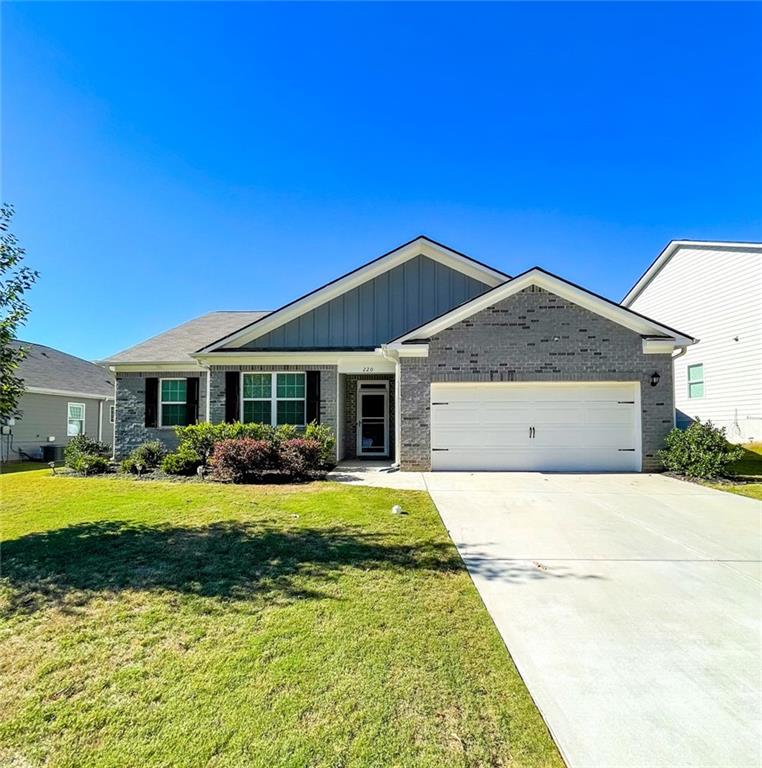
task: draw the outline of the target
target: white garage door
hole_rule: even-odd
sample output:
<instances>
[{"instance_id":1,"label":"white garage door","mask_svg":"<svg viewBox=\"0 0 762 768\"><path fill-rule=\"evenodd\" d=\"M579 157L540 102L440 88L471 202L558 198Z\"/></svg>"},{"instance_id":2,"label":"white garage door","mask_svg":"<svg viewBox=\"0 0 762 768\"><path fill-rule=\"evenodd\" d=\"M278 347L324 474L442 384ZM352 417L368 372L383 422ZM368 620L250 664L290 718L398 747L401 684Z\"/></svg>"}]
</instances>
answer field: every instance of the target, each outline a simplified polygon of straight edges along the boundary
<instances>
[{"instance_id":1,"label":"white garage door","mask_svg":"<svg viewBox=\"0 0 762 768\"><path fill-rule=\"evenodd\" d=\"M453 384L431 384L431 431L432 469L437 470L587 471L641 471L641 445L638 383L505 384L501 383Z\"/></svg>"}]
</instances>

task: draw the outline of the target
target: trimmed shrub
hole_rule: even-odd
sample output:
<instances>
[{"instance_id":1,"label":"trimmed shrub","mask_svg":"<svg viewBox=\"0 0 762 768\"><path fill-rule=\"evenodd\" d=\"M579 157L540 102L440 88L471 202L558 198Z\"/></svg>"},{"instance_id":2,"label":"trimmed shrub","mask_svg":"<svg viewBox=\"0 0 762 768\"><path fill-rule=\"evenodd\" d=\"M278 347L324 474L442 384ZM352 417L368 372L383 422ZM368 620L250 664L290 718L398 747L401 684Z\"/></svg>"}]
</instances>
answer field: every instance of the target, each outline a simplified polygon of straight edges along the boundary
<instances>
[{"instance_id":1,"label":"trimmed shrub","mask_svg":"<svg viewBox=\"0 0 762 768\"><path fill-rule=\"evenodd\" d=\"M223 440L245 438L274 441L276 430L269 425L254 423L243 424L239 422L214 424L203 422L197 424L176 428L176 433L179 439L179 449L185 449L199 456L203 464L208 464L216 444Z\"/></svg>"},{"instance_id":2,"label":"trimmed shrub","mask_svg":"<svg viewBox=\"0 0 762 768\"><path fill-rule=\"evenodd\" d=\"M278 456L272 441L243 437L223 440L215 444L210 460L214 478L219 480L236 483L250 482L257 479L267 470L274 468L277 464Z\"/></svg>"},{"instance_id":3,"label":"trimmed shrub","mask_svg":"<svg viewBox=\"0 0 762 768\"><path fill-rule=\"evenodd\" d=\"M323 447L317 439L293 438L282 442L278 447L279 469L285 473L298 478L303 478L318 470L321 465L321 455Z\"/></svg>"},{"instance_id":4,"label":"trimmed shrub","mask_svg":"<svg viewBox=\"0 0 762 768\"><path fill-rule=\"evenodd\" d=\"M304 438L310 440L316 440L320 445L320 462L322 466L332 466L336 460L334 449L335 449L335 437L332 429L328 426L313 421L305 427Z\"/></svg>"},{"instance_id":5,"label":"trimmed shrub","mask_svg":"<svg viewBox=\"0 0 762 768\"><path fill-rule=\"evenodd\" d=\"M67 461L67 466L79 473L85 475L99 474L107 472L109 468L109 460L106 456L90 453L80 453L71 462Z\"/></svg>"},{"instance_id":6,"label":"trimmed shrub","mask_svg":"<svg viewBox=\"0 0 762 768\"><path fill-rule=\"evenodd\" d=\"M692 478L705 479L732 474L731 465L743 456L743 448L728 442L725 436L725 428L716 428L710 420L704 423L697 420L685 430L673 429L666 437L664 450L659 451L659 458L666 469Z\"/></svg>"},{"instance_id":7,"label":"trimmed shrub","mask_svg":"<svg viewBox=\"0 0 762 768\"><path fill-rule=\"evenodd\" d=\"M64 451L65 465L77 472L84 474L95 474L107 471L109 466L109 456L112 450L108 445L84 435L78 435L70 440Z\"/></svg>"},{"instance_id":8,"label":"trimmed shrub","mask_svg":"<svg viewBox=\"0 0 762 768\"><path fill-rule=\"evenodd\" d=\"M161 468L165 473L175 475L183 475L187 476L194 475L199 467L204 463L198 454L193 451L188 445L181 445L175 453L170 453L163 457Z\"/></svg>"},{"instance_id":9,"label":"trimmed shrub","mask_svg":"<svg viewBox=\"0 0 762 768\"><path fill-rule=\"evenodd\" d=\"M154 440L145 442L131 452L129 456L123 460L120 466L121 471L135 474L158 467L161 463L166 453L164 445L158 440Z\"/></svg>"}]
</instances>

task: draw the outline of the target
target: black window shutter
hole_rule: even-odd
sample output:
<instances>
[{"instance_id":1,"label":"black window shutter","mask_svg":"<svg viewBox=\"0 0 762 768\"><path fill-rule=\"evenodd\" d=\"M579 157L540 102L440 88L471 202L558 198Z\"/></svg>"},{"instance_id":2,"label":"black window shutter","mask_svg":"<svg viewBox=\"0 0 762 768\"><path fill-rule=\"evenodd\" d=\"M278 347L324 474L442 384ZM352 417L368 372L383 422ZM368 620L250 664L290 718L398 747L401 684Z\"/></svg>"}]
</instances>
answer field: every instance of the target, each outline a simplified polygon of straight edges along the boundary
<instances>
[{"instance_id":1,"label":"black window shutter","mask_svg":"<svg viewBox=\"0 0 762 768\"><path fill-rule=\"evenodd\" d=\"M240 374L236 371L228 371L225 375L225 421L231 423L240 420Z\"/></svg>"},{"instance_id":2,"label":"black window shutter","mask_svg":"<svg viewBox=\"0 0 762 768\"><path fill-rule=\"evenodd\" d=\"M155 377L150 377L145 379L145 427L157 427L158 423L158 395L159 379Z\"/></svg>"},{"instance_id":3,"label":"black window shutter","mask_svg":"<svg viewBox=\"0 0 762 768\"><path fill-rule=\"evenodd\" d=\"M306 422L310 423L314 421L320 423L320 371L308 371L306 374Z\"/></svg>"},{"instance_id":4,"label":"black window shutter","mask_svg":"<svg viewBox=\"0 0 762 768\"><path fill-rule=\"evenodd\" d=\"M198 422L199 402L199 377L190 377L186 379L186 424L195 424Z\"/></svg>"}]
</instances>

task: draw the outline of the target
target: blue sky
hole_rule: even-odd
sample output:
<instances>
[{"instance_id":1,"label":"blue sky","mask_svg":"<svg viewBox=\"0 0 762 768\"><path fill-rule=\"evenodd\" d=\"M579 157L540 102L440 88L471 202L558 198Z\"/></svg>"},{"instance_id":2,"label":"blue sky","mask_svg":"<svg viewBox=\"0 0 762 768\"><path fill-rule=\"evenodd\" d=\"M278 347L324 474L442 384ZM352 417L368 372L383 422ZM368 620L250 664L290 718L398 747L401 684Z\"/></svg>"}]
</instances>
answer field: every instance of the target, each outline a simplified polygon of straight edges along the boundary
<instances>
[{"instance_id":1,"label":"blue sky","mask_svg":"<svg viewBox=\"0 0 762 768\"><path fill-rule=\"evenodd\" d=\"M618 301L667 241L674 238L762 240L762 5L749 3L467 4L56 3L2 3L2 198L17 205L16 230L42 277L31 295L33 314L21 337L98 359L209 309L273 309L422 232L511 274L537 264Z\"/></svg>"}]
</instances>

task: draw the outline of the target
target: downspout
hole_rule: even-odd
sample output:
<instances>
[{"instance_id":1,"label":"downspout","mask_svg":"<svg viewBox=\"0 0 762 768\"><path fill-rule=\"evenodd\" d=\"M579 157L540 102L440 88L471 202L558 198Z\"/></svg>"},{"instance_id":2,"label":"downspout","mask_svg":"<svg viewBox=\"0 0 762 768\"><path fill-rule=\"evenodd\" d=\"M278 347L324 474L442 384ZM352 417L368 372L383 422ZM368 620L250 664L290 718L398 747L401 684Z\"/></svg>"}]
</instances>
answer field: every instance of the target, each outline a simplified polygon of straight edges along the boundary
<instances>
[{"instance_id":1,"label":"downspout","mask_svg":"<svg viewBox=\"0 0 762 768\"><path fill-rule=\"evenodd\" d=\"M384 358L395 363L395 452L394 467L399 468L401 464L401 422L402 418L401 411L401 365L398 351L389 349L386 345L382 345L380 349Z\"/></svg>"},{"instance_id":2,"label":"downspout","mask_svg":"<svg viewBox=\"0 0 762 768\"><path fill-rule=\"evenodd\" d=\"M98 441L102 443L103 431L103 400L99 398L98 405L99 405L98 412Z\"/></svg>"},{"instance_id":3,"label":"downspout","mask_svg":"<svg viewBox=\"0 0 762 768\"><path fill-rule=\"evenodd\" d=\"M675 393L674 376L674 361L683 356L687 353L687 349L688 345L682 345L677 349L681 350L676 354L672 354L672 363L673 367L672 376L673 400L673 428L677 427L676 416L676 409L674 406ZM694 340L695 344L698 340Z\"/></svg>"}]
</instances>

